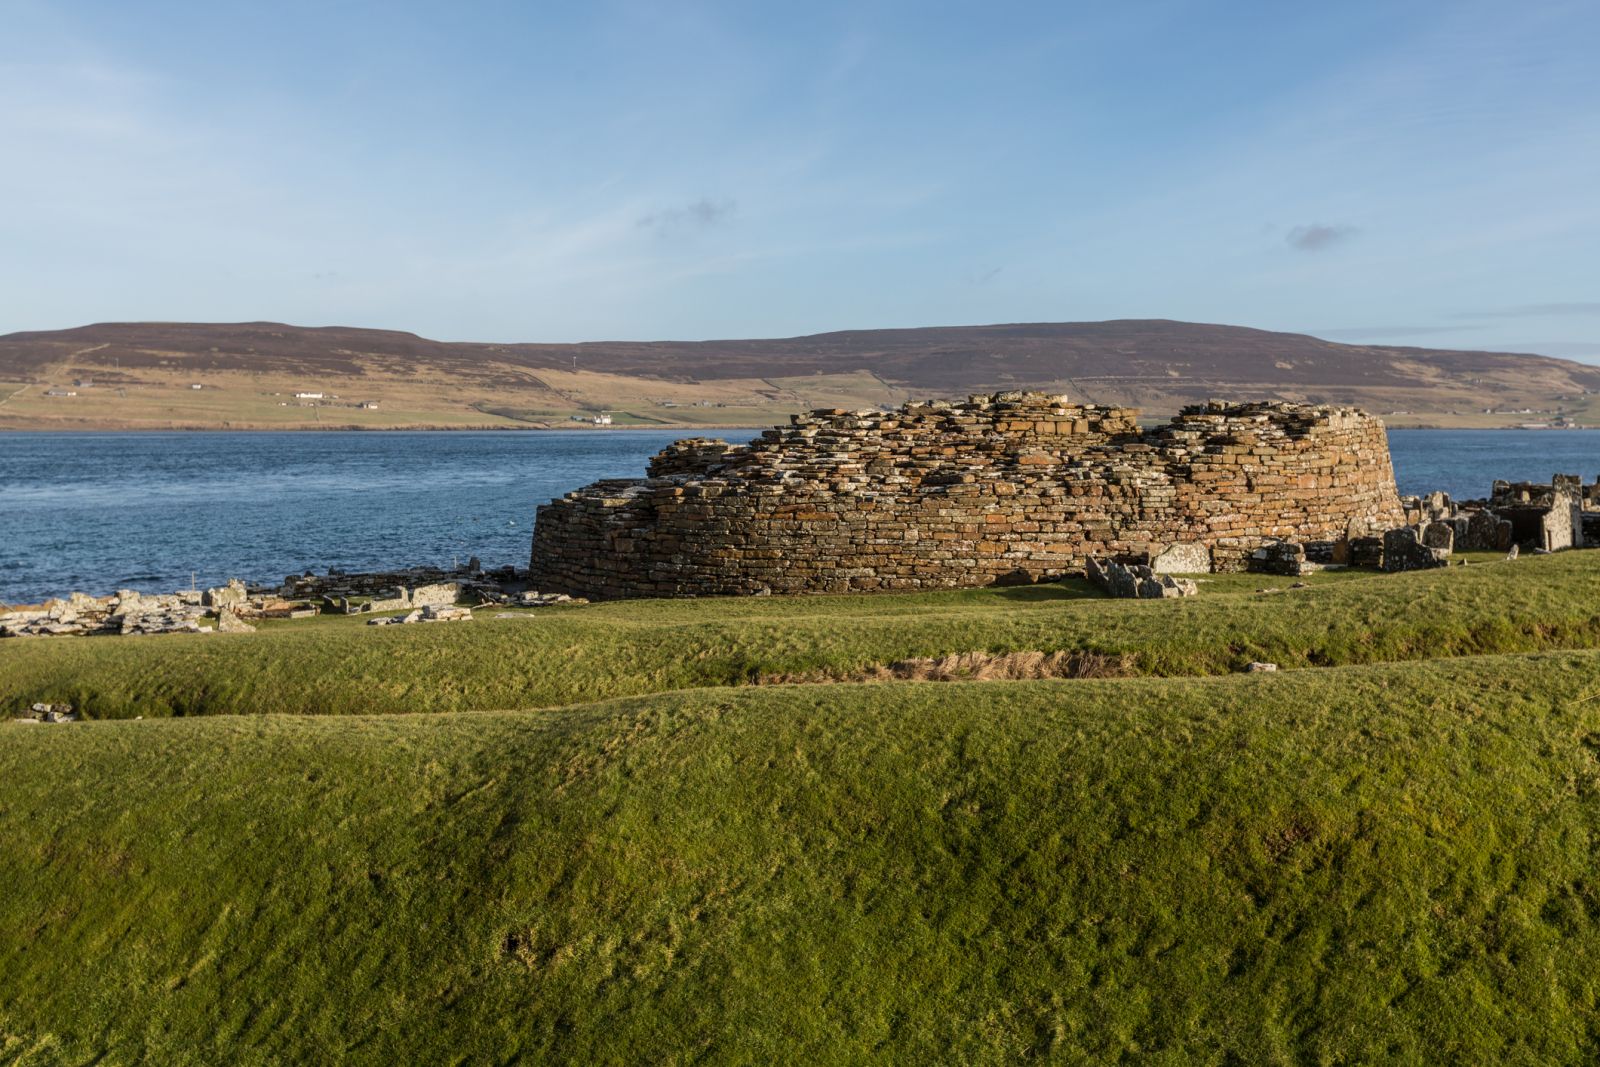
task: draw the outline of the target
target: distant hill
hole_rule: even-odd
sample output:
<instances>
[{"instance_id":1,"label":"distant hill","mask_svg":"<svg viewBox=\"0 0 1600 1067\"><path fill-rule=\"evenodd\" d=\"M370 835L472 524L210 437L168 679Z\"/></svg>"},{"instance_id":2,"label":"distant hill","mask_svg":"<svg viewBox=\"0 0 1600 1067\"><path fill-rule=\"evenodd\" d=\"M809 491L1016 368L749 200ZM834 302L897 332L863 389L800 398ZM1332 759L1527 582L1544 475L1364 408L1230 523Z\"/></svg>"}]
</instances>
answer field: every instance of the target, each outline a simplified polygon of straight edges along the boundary
<instances>
[{"instance_id":1,"label":"distant hill","mask_svg":"<svg viewBox=\"0 0 1600 1067\"><path fill-rule=\"evenodd\" d=\"M1054 388L1091 401L1135 404L1157 415L1206 397L1275 398L1354 404L1387 416L1392 424L1498 425L1563 417L1600 423L1600 367L1529 354L1339 344L1305 335L1163 320L1112 321L846 331L785 339L557 344L440 342L397 331L274 324L117 323L0 336L0 427L191 426L557 425L607 409L619 424L736 425L809 406L891 403L902 399L1024 387ZM319 402L294 399L296 390L338 394Z\"/></svg>"}]
</instances>

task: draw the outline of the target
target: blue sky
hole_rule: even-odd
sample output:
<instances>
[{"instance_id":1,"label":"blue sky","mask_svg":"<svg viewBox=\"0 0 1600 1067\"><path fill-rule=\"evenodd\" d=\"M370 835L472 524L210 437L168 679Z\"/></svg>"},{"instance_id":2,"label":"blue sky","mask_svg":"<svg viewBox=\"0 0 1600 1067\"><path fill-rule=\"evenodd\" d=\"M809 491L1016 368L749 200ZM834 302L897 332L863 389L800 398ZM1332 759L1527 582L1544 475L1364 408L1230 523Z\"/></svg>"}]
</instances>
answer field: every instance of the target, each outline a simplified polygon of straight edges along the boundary
<instances>
[{"instance_id":1,"label":"blue sky","mask_svg":"<svg viewBox=\"0 0 1600 1067\"><path fill-rule=\"evenodd\" d=\"M868 327L1160 316L1310 332L1340 340L1533 350L1600 361L1600 4L1583 2L1087 3L298 3L106 3L0 0L0 332L129 319L267 320L396 328L459 341L772 336Z\"/></svg>"}]
</instances>

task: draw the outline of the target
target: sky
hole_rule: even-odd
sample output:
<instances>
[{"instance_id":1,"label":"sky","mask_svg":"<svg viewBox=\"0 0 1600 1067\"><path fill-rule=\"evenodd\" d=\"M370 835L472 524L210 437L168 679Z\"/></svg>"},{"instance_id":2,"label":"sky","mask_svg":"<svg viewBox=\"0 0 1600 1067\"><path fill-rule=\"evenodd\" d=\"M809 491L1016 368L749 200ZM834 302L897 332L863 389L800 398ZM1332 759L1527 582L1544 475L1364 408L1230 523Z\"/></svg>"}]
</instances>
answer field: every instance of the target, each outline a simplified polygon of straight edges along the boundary
<instances>
[{"instance_id":1,"label":"sky","mask_svg":"<svg viewBox=\"0 0 1600 1067\"><path fill-rule=\"evenodd\" d=\"M401 329L444 340L551 341L789 336L837 329L1164 317L1305 332L1341 341L1534 351L1600 362L1600 5L1590 0L1355 0L1318 4L1133 0L1125 3L747 2L167 2L0 0L0 332L129 320L272 321Z\"/></svg>"}]
</instances>

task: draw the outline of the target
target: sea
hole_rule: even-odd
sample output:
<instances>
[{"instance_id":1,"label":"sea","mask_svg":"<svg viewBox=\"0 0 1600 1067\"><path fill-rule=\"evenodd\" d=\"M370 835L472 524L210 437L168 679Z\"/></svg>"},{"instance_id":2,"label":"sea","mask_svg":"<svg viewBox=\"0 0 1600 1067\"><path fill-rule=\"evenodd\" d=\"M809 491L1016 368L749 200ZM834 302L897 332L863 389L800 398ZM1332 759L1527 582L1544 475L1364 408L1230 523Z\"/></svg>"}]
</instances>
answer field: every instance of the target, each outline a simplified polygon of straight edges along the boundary
<instances>
[{"instance_id":1,"label":"sea","mask_svg":"<svg viewBox=\"0 0 1600 1067\"><path fill-rule=\"evenodd\" d=\"M305 570L373 570L420 564L450 566L477 556L485 567L527 565L535 506L597 479L641 475L648 458L686 431L578 430L518 432L0 433L0 603L28 603L75 590L98 595L129 587L152 593L216 585L231 577L274 583ZM1459 499L1485 496L1496 479L1548 481L1555 472L1578 474L1591 483L1600 472L1600 431L1391 430L1388 438L1402 494L1444 490ZM748 441L758 430L718 430L716 436Z\"/></svg>"}]
</instances>

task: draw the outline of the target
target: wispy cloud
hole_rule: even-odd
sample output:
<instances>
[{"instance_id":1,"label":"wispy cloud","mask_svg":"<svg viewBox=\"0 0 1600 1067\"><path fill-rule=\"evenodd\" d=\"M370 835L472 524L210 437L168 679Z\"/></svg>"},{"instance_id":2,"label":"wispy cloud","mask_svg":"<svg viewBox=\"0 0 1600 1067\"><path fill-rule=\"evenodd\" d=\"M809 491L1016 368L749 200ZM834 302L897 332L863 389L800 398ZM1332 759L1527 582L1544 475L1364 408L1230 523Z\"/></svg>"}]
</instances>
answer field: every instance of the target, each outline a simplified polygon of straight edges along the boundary
<instances>
[{"instance_id":1,"label":"wispy cloud","mask_svg":"<svg viewBox=\"0 0 1600 1067\"><path fill-rule=\"evenodd\" d=\"M1463 319L1506 318L1527 318L1561 316L1600 316L1600 301L1562 302L1530 304L1501 308L1458 313L1455 317Z\"/></svg>"},{"instance_id":2,"label":"wispy cloud","mask_svg":"<svg viewBox=\"0 0 1600 1067\"><path fill-rule=\"evenodd\" d=\"M1299 251L1312 252L1320 251L1346 240L1359 232L1357 228L1349 225L1331 225L1318 223L1293 227L1286 235L1286 242L1290 247Z\"/></svg>"},{"instance_id":3,"label":"wispy cloud","mask_svg":"<svg viewBox=\"0 0 1600 1067\"><path fill-rule=\"evenodd\" d=\"M661 210L644 215L637 220L638 228L651 230L663 235L706 230L724 223L734 215L737 205L732 199L719 199L701 198L684 206Z\"/></svg>"},{"instance_id":4,"label":"wispy cloud","mask_svg":"<svg viewBox=\"0 0 1600 1067\"><path fill-rule=\"evenodd\" d=\"M1422 326L1380 326L1327 329L1309 331L1315 336L1331 340L1381 340L1389 338L1426 336L1442 334L1449 334L1486 329L1481 325L1456 325Z\"/></svg>"},{"instance_id":5,"label":"wispy cloud","mask_svg":"<svg viewBox=\"0 0 1600 1067\"><path fill-rule=\"evenodd\" d=\"M1573 359L1585 362L1600 362L1600 341L1524 341L1506 341L1495 346L1495 351L1530 352L1553 357Z\"/></svg>"}]
</instances>

